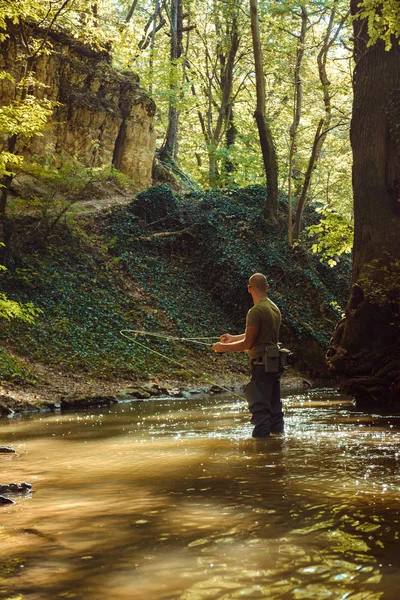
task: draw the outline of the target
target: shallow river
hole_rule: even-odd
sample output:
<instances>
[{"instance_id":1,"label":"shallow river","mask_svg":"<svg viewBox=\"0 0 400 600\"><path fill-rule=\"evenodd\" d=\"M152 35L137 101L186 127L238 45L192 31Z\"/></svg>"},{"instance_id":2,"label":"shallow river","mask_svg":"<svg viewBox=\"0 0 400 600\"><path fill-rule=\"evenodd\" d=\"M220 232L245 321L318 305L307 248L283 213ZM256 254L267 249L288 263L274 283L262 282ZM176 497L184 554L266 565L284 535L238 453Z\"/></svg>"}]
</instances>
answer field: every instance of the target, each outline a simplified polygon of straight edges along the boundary
<instances>
[{"instance_id":1,"label":"shallow river","mask_svg":"<svg viewBox=\"0 0 400 600\"><path fill-rule=\"evenodd\" d=\"M182 401L163 400L119 405L86 413L46 414L0 421L0 444L13 446L20 456L0 455L1 483L28 481L34 485L31 497L15 497L16 505L0 507L0 597L22 600L78 599L83 600L229 600L239 598L264 598L274 600L400 600L399 488L400 419L390 416L367 417L357 412L348 400L331 391L321 390L289 395L285 398L286 433L263 441L252 440L245 404L238 396L220 395Z\"/></svg>"}]
</instances>

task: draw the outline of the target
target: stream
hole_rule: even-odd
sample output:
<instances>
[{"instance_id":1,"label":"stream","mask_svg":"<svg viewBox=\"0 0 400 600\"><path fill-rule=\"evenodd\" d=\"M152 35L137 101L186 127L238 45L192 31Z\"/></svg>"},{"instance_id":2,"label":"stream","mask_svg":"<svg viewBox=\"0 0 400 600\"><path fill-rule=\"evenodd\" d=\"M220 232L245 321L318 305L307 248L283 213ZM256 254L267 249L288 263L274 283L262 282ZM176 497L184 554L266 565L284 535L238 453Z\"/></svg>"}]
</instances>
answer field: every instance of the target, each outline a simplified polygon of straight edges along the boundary
<instances>
[{"instance_id":1,"label":"stream","mask_svg":"<svg viewBox=\"0 0 400 600\"><path fill-rule=\"evenodd\" d=\"M44 413L0 420L0 443L14 447L18 455L0 455L1 483L28 482L33 484L33 494L11 496L17 504L0 507L0 598L18 600L231 600L235 599L302 600L400 600L399 499L400 416L368 415L358 412L349 399L332 390L287 391L284 398L286 433L254 441L245 401L230 394L197 397L185 400L164 399L127 403L81 413Z\"/></svg>"}]
</instances>

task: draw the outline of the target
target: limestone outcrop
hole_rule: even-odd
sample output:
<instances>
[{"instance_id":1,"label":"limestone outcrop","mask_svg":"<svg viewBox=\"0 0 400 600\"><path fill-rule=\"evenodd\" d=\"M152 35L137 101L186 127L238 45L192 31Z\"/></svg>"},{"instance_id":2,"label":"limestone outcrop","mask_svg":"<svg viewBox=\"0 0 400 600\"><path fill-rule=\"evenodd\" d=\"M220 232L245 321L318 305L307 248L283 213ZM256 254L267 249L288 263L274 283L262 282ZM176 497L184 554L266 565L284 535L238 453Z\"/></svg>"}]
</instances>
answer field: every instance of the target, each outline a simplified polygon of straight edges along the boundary
<instances>
[{"instance_id":1,"label":"limestone outcrop","mask_svg":"<svg viewBox=\"0 0 400 600\"><path fill-rule=\"evenodd\" d=\"M155 152L155 133L153 128L154 102L140 86L138 77L130 72L120 72L113 68L110 55L106 52L97 52L61 34L52 34L50 39L52 47L51 53L38 57L34 64L35 76L41 85L35 92L37 96L46 97L60 104L54 109L54 118L41 137L18 140L17 151L27 156L34 155L44 158L48 156L61 158L63 154L74 156L87 166L99 166L103 164L112 164L120 171L131 177L137 189L142 190L150 186L153 159ZM12 35L0 45L0 69L11 73L17 82L20 78L21 63L17 61L18 42ZM14 100L16 91L14 82L4 78L0 83L0 105L8 105ZM6 149L6 139L0 141L0 149Z\"/></svg>"}]
</instances>

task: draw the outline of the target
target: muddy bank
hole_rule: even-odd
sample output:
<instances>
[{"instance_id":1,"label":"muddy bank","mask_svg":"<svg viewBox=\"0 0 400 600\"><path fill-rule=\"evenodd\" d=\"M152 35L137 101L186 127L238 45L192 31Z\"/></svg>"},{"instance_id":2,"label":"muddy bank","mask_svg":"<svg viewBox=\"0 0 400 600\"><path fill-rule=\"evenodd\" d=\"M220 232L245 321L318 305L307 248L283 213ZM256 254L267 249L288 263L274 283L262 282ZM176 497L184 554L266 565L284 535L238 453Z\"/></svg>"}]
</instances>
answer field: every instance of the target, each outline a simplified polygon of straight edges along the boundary
<instances>
[{"instance_id":1,"label":"muddy bank","mask_svg":"<svg viewBox=\"0 0 400 600\"><path fill-rule=\"evenodd\" d=\"M121 402L138 402L158 398L180 398L185 399L203 394L218 394L230 390L240 395L249 379L242 373L233 374L207 382L185 382L173 380L163 381L156 380L136 381L93 381L88 378L84 379L75 374L64 375L53 373L49 379L29 388L16 385L5 385L1 388L0 399L0 417L13 417L23 413L76 410L106 406ZM323 382L306 380L299 373L284 373L282 380L282 389L291 389L316 387ZM334 382L324 382L325 386Z\"/></svg>"}]
</instances>

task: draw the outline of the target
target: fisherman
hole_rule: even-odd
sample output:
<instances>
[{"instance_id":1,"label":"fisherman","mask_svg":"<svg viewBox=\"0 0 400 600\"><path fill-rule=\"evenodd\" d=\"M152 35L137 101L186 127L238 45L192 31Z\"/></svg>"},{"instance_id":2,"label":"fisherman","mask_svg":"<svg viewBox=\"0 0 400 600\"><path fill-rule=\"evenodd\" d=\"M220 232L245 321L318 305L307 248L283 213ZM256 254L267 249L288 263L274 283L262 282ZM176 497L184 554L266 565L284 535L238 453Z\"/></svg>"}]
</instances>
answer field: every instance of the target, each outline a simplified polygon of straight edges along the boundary
<instances>
[{"instance_id":1,"label":"fisherman","mask_svg":"<svg viewBox=\"0 0 400 600\"><path fill-rule=\"evenodd\" d=\"M249 410L252 416L251 423L255 426L251 437L258 438L265 438L271 433L283 433L284 424L282 406L280 395L280 378L282 371L279 365L279 350L278 345L281 316L279 308L269 299L267 294L269 286L265 276L260 273L255 273L250 278L248 284L248 291L251 295L254 305L247 313L245 334L231 335L227 333L220 336L220 342L215 343L212 347L215 352L247 352L252 364L252 373L251 380L247 385L245 391Z\"/></svg>"}]
</instances>

